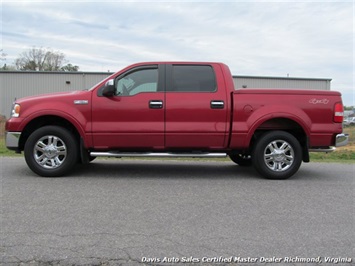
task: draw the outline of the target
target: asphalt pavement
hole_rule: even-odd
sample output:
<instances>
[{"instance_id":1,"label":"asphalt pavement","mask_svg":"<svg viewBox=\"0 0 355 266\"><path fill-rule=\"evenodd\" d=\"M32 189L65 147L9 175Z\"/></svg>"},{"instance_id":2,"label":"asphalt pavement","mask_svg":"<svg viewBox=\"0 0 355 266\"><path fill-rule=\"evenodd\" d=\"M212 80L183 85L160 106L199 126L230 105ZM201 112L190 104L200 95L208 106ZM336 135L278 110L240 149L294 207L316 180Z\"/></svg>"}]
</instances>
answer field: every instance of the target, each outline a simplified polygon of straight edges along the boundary
<instances>
[{"instance_id":1,"label":"asphalt pavement","mask_svg":"<svg viewBox=\"0 0 355 266\"><path fill-rule=\"evenodd\" d=\"M354 199L355 189L354 164L315 163L303 164L297 174L288 180L276 181L263 179L251 168L242 168L229 162L162 160L96 160L90 164L76 168L70 176L59 178L44 178L31 173L22 157L0 157L0 188L1 198L0 265L299 265L355 265L354 234Z\"/></svg>"}]
</instances>

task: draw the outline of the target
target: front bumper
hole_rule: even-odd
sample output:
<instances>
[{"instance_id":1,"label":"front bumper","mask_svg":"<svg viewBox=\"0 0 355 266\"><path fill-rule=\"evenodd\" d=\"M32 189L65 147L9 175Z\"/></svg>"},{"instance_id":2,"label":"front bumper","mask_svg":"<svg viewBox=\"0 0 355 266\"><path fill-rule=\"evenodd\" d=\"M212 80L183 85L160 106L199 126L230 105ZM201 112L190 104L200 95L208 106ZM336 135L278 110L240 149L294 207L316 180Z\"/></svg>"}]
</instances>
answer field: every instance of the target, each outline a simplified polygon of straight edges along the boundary
<instances>
[{"instance_id":1,"label":"front bumper","mask_svg":"<svg viewBox=\"0 0 355 266\"><path fill-rule=\"evenodd\" d=\"M6 147L11 150L18 150L19 146L19 141L21 136L21 132L6 132Z\"/></svg>"}]
</instances>

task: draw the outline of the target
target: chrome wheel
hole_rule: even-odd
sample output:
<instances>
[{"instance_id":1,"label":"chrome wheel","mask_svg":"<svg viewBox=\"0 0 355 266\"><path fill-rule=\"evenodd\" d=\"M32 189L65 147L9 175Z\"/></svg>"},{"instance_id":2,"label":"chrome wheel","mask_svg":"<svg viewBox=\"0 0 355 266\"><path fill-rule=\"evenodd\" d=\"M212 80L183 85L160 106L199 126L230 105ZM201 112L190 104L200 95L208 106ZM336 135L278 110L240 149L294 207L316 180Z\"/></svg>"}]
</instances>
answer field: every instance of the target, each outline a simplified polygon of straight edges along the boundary
<instances>
[{"instance_id":1,"label":"chrome wheel","mask_svg":"<svg viewBox=\"0 0 355 266\"><path fill-rule=\"evenodd\" d=\"M267 145L264 151L264 161L267 167L271 170L277 172L282 172L288 170L292 165L294 161L294 157L295 157L293 148L289 143L284 140L275 140L273 141Z\"/></svg>"},{"instance_id":2,"label":"chrome wheel","mask_svg":"<svg viewBox=\"0 0 355 266\"><path fill-rule=\"evenodd\" d=\"M63 140L56 136L51 135L47 135L42 137L35 143L33 151L34 158L37 164L46 169L54 169L60 167L67 158L67 148Z\"/></svg>"},{"instance_id":3,"label":"chrome wheel","mask_svg":"<svg viewBox=\"0 0 355 266\"><path fill-rule=\"evenodd\" d=\"M253 165L258 172L266 178L280 180L289 178L297 172L302 162L302 148L299 141L291 133L283 131L268 131L259 136L254 145L252 155Z\"/></svg>"},{"instance_id":4,"label":"chrome wheel","mask_svg":"<svg viewBox=\"0 0 355 266\"><path fill-rule=\"evenodd\" d=\"M26 163L34 173L44 177L58 177L66 174L73 169L73 168L78 161L79 155L79 148L77 139L73 133L67 129L60 126L51 125L41 127L34 131L28 138L25 144L24 150Z\"/></svg>"}]
</instances>

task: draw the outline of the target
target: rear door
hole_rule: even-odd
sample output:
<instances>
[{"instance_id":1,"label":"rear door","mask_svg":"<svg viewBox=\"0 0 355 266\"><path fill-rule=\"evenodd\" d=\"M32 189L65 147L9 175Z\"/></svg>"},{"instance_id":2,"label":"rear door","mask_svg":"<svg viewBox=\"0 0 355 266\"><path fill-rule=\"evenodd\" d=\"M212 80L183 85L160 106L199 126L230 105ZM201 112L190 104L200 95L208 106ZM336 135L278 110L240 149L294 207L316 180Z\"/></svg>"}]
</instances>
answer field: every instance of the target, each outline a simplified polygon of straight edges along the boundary
<instances>
[{"instance_id":1,"label":"rear door","mask_svg":"<svg viewBox=\"0 0 355 266\"><path fill-rule=\"evenodd\" d=\"M165 106L166 110L165 137L165 147L175 149L184 148L207 149L220 149L227 146L228 110L229 105L227 101L228 97L225 87L222 70L218 64L171 64L166 66L166 95Z\"/></svg>"}]
</instances>

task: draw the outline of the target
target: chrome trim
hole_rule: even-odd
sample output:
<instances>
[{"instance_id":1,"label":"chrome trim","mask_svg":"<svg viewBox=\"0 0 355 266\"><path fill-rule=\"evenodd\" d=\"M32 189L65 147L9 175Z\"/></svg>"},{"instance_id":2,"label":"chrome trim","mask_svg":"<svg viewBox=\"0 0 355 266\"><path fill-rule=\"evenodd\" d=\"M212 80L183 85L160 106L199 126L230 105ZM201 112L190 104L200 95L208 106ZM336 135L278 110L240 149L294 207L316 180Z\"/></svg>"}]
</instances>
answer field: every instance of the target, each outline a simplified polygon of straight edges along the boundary
<instances>
[{"instance_id":1,"label":"chrome trim","mask_svg":"<svg viewBox=\"0 0 355 266\"><path fill-rule=\"evenodd\" d=\"M6 147L9 148L18 148L19 146L19 140L21 136L21 132L6 132Z\"/></svg>"},{"instance_id":2,"label":"chrome trim","mask_svg":"<svg viewBox=\"0 0 355 266\"><path fill-rule=\"evenodd\" d=\"M337 147L346 146L348 144L349 140L349 134L338 134L336 137L336 142L335 146Z\"/></svg>"},{"instance_id":3,"label":"chrome trim","mask_svg":"<svg viewBox=\"0 0 355 266\"><path fill-rule=\"evenodd\" d=\"M149 108L154 109L162 109L163 107L163 101L159 100L150 100L149 103Z\"/></svg>"},{"instance_id":4,"label":"chrome trim","mask_svg":"<svg viewBox=\"0 0 355 266\"><path fill-rule=\"evenodd\" d=\"M150 104L153 105L161 105L164 103L161 101L150 101Z\"/></svg>"},{"instance_id":5,"label":"chrome trim","mask_svg":"<svg viewBox=\"0 0 355 266\"><path fill-rule=\"evenodd\" d=\"M349 134L345 134L341 133L343 134L339 134L336 136L336 140L335 147L321 148L319 148L309 149L309 152L323 152L327 153L332 152L336 150L336 147L339 147L347 145L349 140Z\"/></svg>"},{"instance_id":6,"label":"chrome trim","mask_svg":"<svg viewBox=\"0 0 355 266\"><path fill-rule=\"evenodd\" d=\"M329 153L334 151L337 149L334 147L330 147L328 148L321 148L309 149L309 152L322 152Z\"/></svg>"},{"instance_id":7,"label":"chrome trim","mask_svg":"<svg viewBox=\"0 0 355 266\"><path fill-rule=\"evenodd\" d=\"M175 157L196 158L218 158L225 157L228 155L225 153L165 153L161 152L157 153L151 152L145 152L141 153L135 152L128 153L120 152L92 152L91 151L90 156L97 157Z\"/></svg>"},{"instance_id":8,"label":"chrome trim","mask_svg":"<svg viewBox=\"0 0 355 266\"><path fill-rule=\"evenodd\" d=\"M281 140L274 140L267 145L264 151L264 162L267 167L272 171L277 172L282 172L288 170L293 164L295 160L295 153L293 148L289 143L284 140L280 139Z\"/></svg>"},{"instance_id":9,"label":"chrome trim","mask_svg":"<svg viewBox=\"0 0 355 266\"><path fill-rule=\"evenodd\" d=\"M74 100L74 104L77 105L86 105L90 102L87 100Z\"/></svg>"},{"instance_id":10,"label":"chrome trim","mask_svg":"<svg viewBox=\"0 0 355 266\"><path fill-rule=\"evenodd\" d=\"M214 109L223 109L224 107L224 101L216 100L212 100L210 104L211 108Z\"/></svg>"},{"instance_id":11,"label":"chrome trim","mask_svg":"<svg viewBox=\"0 0 355 266\"><path fill-rule=\"evenodd\" d=\"M50 135L46 135L39 139L36 143L33 150L33 157L38 165L43 168L48 169L55 169L61 166L65 161L67 157L67 148L65 142L57 136Z\"/></svg>"}]
</instances>

